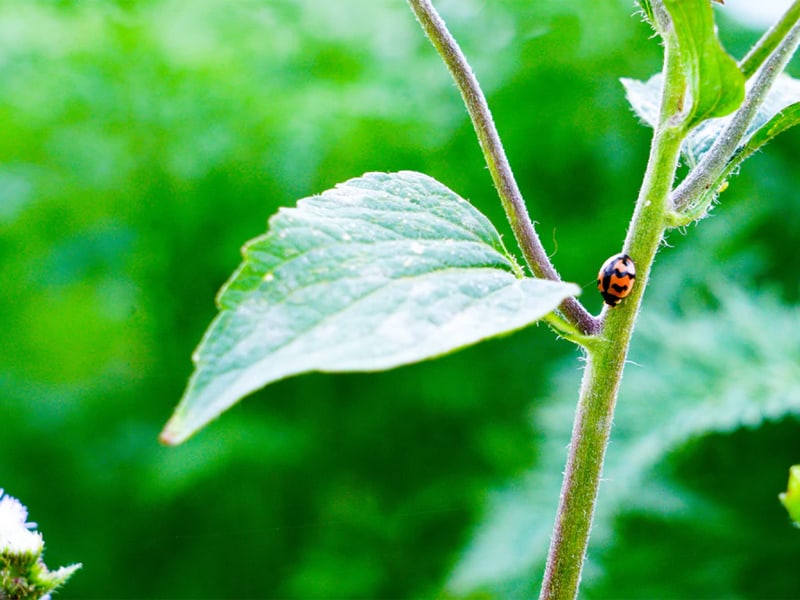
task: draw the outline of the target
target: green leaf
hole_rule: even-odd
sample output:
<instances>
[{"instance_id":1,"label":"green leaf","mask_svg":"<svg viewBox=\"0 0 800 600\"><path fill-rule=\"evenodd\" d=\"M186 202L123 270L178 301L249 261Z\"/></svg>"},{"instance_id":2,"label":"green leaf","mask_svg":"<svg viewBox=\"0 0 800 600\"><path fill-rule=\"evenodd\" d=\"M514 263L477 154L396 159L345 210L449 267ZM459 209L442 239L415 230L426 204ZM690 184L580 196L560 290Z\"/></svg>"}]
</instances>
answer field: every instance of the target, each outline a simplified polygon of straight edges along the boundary
<instances>
[{"instance_id":1,"label":"green leaf","mask_svg":"<svg viewBox=\"0 0 800 600\"><path fill-rule=\"evenodd\" d=\"M755 132L752 135L737 154L732 162L734 166L738 165L761 148L775 137L781 133L800 123L800 102L796 102L783 108L761 127Z\"/></svg>"},{"instance_id":2,"label":"green leaf","mask_svg":"<svg viewBox=\"0 0 800 600\"><path fill-rule=\"evenodd\" d=\"M677 48L688 82L691 105L683 126L690 129L707 119L724 116L736 110L743 101L745 79L736 62L724 49L717 38L711 5L708 0L662 0L671 18L674 35L662 33L667 45L677 41Z\"/></svg>"},{"instance_id":3,"label":"green leaf","mask_svg":"<svg viewBox=\"0 0 800 600\"><path fill-rule=\"evenodd\" d=\"M296 209L283 209L270 220L269 232L245 245L243 263L222 290L217 300L221 309L194 354L196 368L178 408L161 435L165 443L177 444L249 393L279 379L309 371L341 372L382 370L427 359L530 324L552 311L567 297L580 293L577 285L525 278L491 223L469 203L428 176L412 172L388 174L371 173L299 202Z\"/></svg>"},{"instance_id":4,"label":"green leaf","mask_svg":"<svg viewBox=\"0 0 800 600\"><path fill-rule=\"evenodd\" d=\"M800 526L800 465L795 465L790 468L790 474L786 492L780 494L779 499L786 509L789 515L796 525Z\"/></svg>"},{"instance_id":5,"label":"green leaf","mask_svg":"<svg viewBox=\"0 0 800 600\"><path fill-rule=\"evenodd\" d=\"M741 142L733 159L726 169L726 175L769 141L779 134L800 122L800 81L786 75L780 75L757 111ZM658 104L660 99L662 80L661 74L657 74L645 82L625 78L621 79L626 91L626 97L638 116L650 127L655 127L658 116ZM695 166L702 158L729 123L733 116L709 119L697 127L687 136L682 146L682 155L690 167Z\"/></svg>"}]
</instances>

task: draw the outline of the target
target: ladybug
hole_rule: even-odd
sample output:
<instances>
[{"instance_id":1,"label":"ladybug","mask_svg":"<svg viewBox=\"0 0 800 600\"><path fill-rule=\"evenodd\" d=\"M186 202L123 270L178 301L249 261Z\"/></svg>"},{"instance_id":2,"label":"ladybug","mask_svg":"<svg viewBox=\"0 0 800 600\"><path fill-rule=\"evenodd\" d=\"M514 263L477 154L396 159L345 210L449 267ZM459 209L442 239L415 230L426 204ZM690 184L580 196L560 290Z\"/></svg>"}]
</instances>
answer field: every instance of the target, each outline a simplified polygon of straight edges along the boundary
<instances>
[{"instance_id":1,"label":"ladybug","mask_svg":"<svg viewBox=\"0 0 800 600\"><path fill-rule=\"evenodd\" d=\"M636 273L635 265L631 257L621 252L607 259L600 269L597 280L598 288L606 304L612 307L617 306L632 290L635 281Z\"/></svg>"}]
</instances>

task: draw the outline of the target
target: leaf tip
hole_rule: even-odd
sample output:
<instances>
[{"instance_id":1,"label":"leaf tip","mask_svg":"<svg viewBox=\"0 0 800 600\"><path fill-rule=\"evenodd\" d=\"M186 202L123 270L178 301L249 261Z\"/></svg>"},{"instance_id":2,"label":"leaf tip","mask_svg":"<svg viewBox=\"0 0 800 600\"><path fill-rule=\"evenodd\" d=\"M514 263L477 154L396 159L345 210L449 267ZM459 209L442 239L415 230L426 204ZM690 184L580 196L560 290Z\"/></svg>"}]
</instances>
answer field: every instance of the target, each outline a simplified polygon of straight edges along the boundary
<instances>
[{"instance_id":1,"label":"leaf tip","mask_svg":"<svg viewBox=\"0 0 800 600\"><path fill-rule=\"evenodd\" d=\"M166 446L176 446L185 441L192 433L186 429L181 422L181 420L173 416L167 423L159 435L158 439L160 443Z\"/></svg>"}]
</instances>

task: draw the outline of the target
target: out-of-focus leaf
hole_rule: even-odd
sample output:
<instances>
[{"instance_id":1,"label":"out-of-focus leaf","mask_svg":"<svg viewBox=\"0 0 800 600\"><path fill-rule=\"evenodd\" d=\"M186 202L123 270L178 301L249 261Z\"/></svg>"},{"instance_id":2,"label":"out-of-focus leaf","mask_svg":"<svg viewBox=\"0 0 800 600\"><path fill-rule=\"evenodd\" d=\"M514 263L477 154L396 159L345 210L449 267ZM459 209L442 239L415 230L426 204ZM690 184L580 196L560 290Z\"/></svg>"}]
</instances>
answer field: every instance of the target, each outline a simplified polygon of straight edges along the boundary
<instances>
[{"instance_id":1,"label":"out-of-focus leaf","mask_svg":"<svg viewBox=\"0 0 800 600\"><path fill-rule=\"evenodd\" d=\"M645 482L653 468L687 441L712 432L725 433L800 414L800 352L796 340L800 319L796 308L784 306L771 297L751 298L727 283L714 283L716 311L692 310L681 317L643 312L624 378L605 466L589 552L590 564L593 546L601 549L611 536L615 517L634 503L655 512L681 501L668 489L651 490ZM565 400L577 395L578 376L572 367L562 376L552 397L534 414L534 426L544 440L536 468L495 495L490 515L453 573L449 586L459 595L477 589L503 590L503 597L522 598L530 592L526 585L531 572L542 566L548 548L572 418L573 404ZM698 265L699 272L709 272Z\"/></svg>"},{"instance_id":2,"label":"out-of-focus leaf","mask_svg":"<svg viewBox=\"0 0 800 600\"><path fill-rule=\"evenodd\" d=\"M458 195L429 177L412 171L390 174L371 173L299 202L296 209L283 209L270 220L269 233L246 244L243 263L218 296L221 311L208 330L194 356L196 368L181 402L161 437L167 443L179 443L244 396L276 380L308 371L344 372L382 370L438 356L490 337L519 329L547 315L567 297L581 292L576 285L522 277L522 271L503 247L499 234L485 217Z\"/></svg>"},{"instance_id":3,"label":"out-of-focus leaf","mask_svg":"<svg viewBox=\"0 0 800 600\"><path fill-rule=\"evenodd\" d=\"M786 509L793 521L800 527L800 465L795 465L790 468L789 479L786 492L779 495L779 499Z\"/></svg>"}]
</instances>

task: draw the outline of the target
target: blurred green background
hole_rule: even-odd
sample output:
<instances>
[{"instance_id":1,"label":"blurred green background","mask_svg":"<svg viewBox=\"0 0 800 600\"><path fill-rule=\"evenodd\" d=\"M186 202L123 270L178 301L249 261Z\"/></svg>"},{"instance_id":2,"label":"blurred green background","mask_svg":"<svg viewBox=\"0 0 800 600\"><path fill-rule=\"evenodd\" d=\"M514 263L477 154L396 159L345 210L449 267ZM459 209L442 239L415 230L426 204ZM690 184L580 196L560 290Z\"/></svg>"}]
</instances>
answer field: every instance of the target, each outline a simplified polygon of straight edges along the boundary
<instances>
[{"instance_id":1,"label":"blurred green background","mask_svg":"<svg viewBox=\"0 0 800 600\"><path fill-rule=\"evenodd\" d=\"M190 354L215 312L213 295L239 263L241 244L261 233L277 208L368 171L417 170L430 174L478 206L511 239L465 112L449 76L401 0L116 0L3 0L0 11L0 486L26 504L45 536L50 567L80 561L85 566L59 594L60 598L528 598L537 593L580 376L578 353L542 325L438 360L375 375L307 375L278 383L246 400L181 447L164 449L155 441L191 374ZM800 536L777 501L792 463L800 462L800 297L799 135L791 131L746 164L708 220L670 237L657 262L623 387L583 589L585 598L800 598ZM584 302L596 311L601 303L592 286L598 266L621 246L648 152L649 134L628 109L618 77L646 78L660 69L660 47L628 1L443 0L437 3L485 87L513 167L548 251L565 278L585 286ZM740 57L760 32L729 19L717 9L727 49Z\"/></svg>"}]
</instances>

